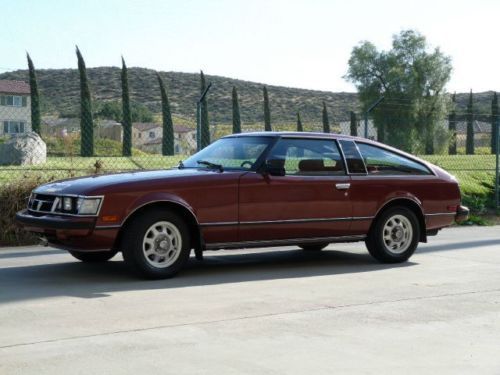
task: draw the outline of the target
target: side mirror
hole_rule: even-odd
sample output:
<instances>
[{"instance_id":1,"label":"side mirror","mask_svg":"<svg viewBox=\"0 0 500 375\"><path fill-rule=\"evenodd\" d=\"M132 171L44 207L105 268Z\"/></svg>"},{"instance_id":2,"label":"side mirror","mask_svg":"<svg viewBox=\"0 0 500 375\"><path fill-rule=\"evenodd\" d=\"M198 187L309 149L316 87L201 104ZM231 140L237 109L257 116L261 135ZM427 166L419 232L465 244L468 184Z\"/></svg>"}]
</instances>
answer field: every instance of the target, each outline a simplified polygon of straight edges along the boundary
<instances>
[{"instance_id":1,"label":"side mirror","mask_svg":"<svg viewBox=\"0 0 500 375\"><path fill-rule=\"evenodd\" d=\"M266 161L263 170L263 172L270 174L268 175L277 176L285 176L284 160L278 159L272 159Z\"/></svg>"}]
</instances>

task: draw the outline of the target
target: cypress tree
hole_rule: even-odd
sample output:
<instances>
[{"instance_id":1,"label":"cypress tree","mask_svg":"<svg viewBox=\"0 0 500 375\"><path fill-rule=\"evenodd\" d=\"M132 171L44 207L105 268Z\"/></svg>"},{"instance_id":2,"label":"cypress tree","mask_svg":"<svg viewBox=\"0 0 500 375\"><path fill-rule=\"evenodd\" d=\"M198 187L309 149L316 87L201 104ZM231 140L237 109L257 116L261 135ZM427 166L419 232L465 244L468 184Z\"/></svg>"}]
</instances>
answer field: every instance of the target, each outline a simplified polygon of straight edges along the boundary
<instances>
[{"instance_id":1,"label":"cypress tree","mask_svg":"<svg viewBox=\"0 0 500 375\"><path fill-rule=\"evenodd\" d=\"M297 112L297 131L300 132L304 132L303 127L301 119L300 112Z\"/></svg>"},{"instance_id":2,"label":"cypress tree","mask_svg":"<svg viewBox=\"0 0 500 375\"><path fill-rule=\"evenodd\" d=\"M209 124L208 111L207 100L205 96L201 104L201 120L200 118L201 126L201 132L200 136L201 144L201 148L207 147L210 143L210 135ZM202 70L200 73L200 84L201 82L200 93L202 93L206 88L206 83L205 76Z\"/></svg>"},{"instance_id":3,"label":"cypress tree","mask_svg":"<svg viewBox=\"0 0 500 375\"><path fill-rule=\"evenodd\" d=\"M241 133L241 124L240 113L238 96L236 87L234 86L233 85L232 94L232 118L233 126L232 130L233 134Z\"/></svg>"},{"instance_id":4,"label":"cypress tree","mask_svg":"<svg viewBox=\"0 0 500 375\"><path fill-rule=\"evenodd\" d=\"M452 96L452 106L453 104L452 110L448 117L448 128L451 136L450 140L448 153L451 155L456 155L457 153L457 141L456 122L457 124L456 117L456 96L455 92Z\"/></svg>"},{"instance_id":5,"label":"cypress tree","mask_svg":"<svg viewBox=\"0 0 500 375\"><path fill-rule=\"evenodd\" d=\"M498 136L500 119L499 116L499 110L497 94L495 91L492 99L491 118L491 153L496 155L497 151L497 141L496 143Z\"/></svg>"},{"instance_id":6,"label":"cypress tree","mask_svg":"<svg viewBox=\"0 0 500 375\"><path fill-rule=\"evenodd\" d=\"M29 70L30 93L31 99L31 129L38 134L41 135L41 124L40 101L39 93L35 69L31 57L27 52L27 58Z\"/></svg>"},{"instance_id":7,"label":"cypress tree","mask_svg":"<svg viewBox=\"0 0 500 375\"><path fill-rule=\"evenodd\" d=\"M470 93L469 100L467 107L466 114L467 125L466 144L466 155L473 155L475 150L474 149L474 121L473 94L471 89Z\"/></svg>"},{"instance_id":8,"label":"cypress tree","mask_svg":"<svg viewBox=\"0 0 500 375\"><path fill-rule=\"evenodd\" d=\"M174 155L174 137L173 124L168 96L163 80L157 71L157 77L160 89L161 96L162 118L163 129L162 148L162 155Z\"/></svg>"},{"instance_id":9,"label":"cypress tree","mask_svg":"<svg viewBox=\"0 0 500 375\"><path fill-rule=\"evenodd\" d=\"M122 156L132 156L132 122L130 104L130 99L128 81L128 71L123 56L122 59L121 81L122 89L122 117L123 139Z\"/></svg>"},{"instance_id":10,"label":"cypress tree","mask_svg":"<svg viewBox=\"0 0 500 375\"><path fill-rule=\"evenodd\" d=\"M326 105L326 102L323 101L322 121L323 125L323 132L326 133L330 133L330 126L329 122L328 113Z\"/></svg>"},{"instance_id":11,"label":"cypress tree","mask_svg":"<svg viewBox=\"0 0 500 375\"><path fill-rule=\"evenodd\" d=\"M351 111L350 114L350 135L353 136L357 136L357 120L356 113L353 111Z\"/></svg>"},{"instance_id":12,"label":"cypress tree","mask_svg":"<svg viewBox=\"0 0 500 375\"><path fill-rule=\"evenodd\" d=\"M93 156L94 152L93 125L93 121L91 96L86 71L85 62L77 45L76 47L76 53L78 61L78 65L80 80L80 117L81 139L81 156Z\"/></svg>"},{"instance_id":13,"label":"cypress tree","mask_svg":"<svg viewBox=\"0 0 500 375\"><path fill-rule=\"evenodd\" d=\"M265 85L263 88L264 108L264 119L265 131L272 131L271 122L271 118L269 100L267 88Z\"/></svg>"}]
</instances>

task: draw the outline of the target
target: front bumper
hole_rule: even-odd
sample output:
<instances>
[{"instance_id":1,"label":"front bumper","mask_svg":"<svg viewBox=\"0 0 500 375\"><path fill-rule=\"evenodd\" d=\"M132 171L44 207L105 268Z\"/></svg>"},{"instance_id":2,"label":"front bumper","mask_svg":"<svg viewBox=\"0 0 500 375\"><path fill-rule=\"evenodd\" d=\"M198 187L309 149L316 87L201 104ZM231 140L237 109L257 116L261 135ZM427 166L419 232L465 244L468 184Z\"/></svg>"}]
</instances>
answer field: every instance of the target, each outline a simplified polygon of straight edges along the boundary
<instances>
[{"instance_id":1,"label":"front bumper","mask_svg":"<svg viewBox=\"0 0 500 375\"><path fill-rule=\"evenodd\" d=\"M30 214L28 210L25 209L16 213L16 221L24 226L28 230L38 232L46 229L53 230L85 230L90 231L95 225L95 218L61 216L49 215L37 216Z\"/></svg>"},{"instance_id":2,"label":"front bumper","mask_svg":"<svg viewBox=\"0 0 500 375\"><path fill-rule=\"evenodd\" d=\"M29 212L29 210L24 210L16 213L16 220L25 230L36 234L42 238L48 245L65 250L84 251L99 251L108 250L114 248L119 228L96 228L96 217L88 217L66 216L49 214L40 216Z\"/></svg>"},{"instance_id":3,"label":"front bumper","mask_svg":"<svg viewBox=\"0 0 500 375\"><path fill-rule=\"evenodd\" d=\"M467 207L463 206L458 206L457 209L455 217L455 221L458 223L461 223L467 221L469 218L470 211Z\"/></svg>"}]
</instances>

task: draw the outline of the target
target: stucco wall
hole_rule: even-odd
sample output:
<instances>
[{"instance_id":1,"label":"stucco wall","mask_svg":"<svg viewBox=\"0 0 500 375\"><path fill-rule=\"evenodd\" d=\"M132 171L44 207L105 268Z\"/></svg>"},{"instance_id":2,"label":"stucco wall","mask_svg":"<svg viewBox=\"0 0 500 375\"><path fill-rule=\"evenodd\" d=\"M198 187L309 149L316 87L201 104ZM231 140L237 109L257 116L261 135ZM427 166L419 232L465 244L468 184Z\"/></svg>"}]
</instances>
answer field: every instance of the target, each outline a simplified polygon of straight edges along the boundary
<instances>
[{"instance_id":1,"label":"stucco wall","mask_svg":"<svg viewBox=\"0 0 500 375\"><path fill-rule=\"evenodd\" d=\"M0 135L3 135L3 121L23 121L26 123L25 132L31 131L31 101L29 96L27 96L27 106L23 107L4 106L0 105ZM0 94L1 95L12 95L10 94ZM18 96L23 96L21 95L15 95Z\"/></svg>"}]
</instances>

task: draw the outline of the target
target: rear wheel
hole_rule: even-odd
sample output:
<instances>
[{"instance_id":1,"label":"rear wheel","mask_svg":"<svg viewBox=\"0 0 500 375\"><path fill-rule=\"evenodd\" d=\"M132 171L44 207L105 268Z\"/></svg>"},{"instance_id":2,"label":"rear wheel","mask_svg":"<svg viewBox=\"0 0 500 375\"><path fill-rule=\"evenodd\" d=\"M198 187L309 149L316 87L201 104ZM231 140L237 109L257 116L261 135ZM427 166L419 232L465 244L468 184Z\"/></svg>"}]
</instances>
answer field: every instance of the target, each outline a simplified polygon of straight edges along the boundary
<instances>
[{"instance_id":1,"label":"rear wheel","mask_svg":"<svg viewBox=\"0 0 500 375\"><path fill-rule=\"evenodd\" d=\"M316 243L312 244L299 244L298 246L305 251L320 251L322 250L330 244L328 243Z\"/></svg>"},{"instance_id":2,"label":"rear wheel","mask_svg":"<svg viewBox=\"0 0 500 375\"><path fill-rule=\"evenodd\" d=\"M394 207L386 210L378 217L365 242L369 252L374 258L383 263L397 263L407 261L417 248L420 236L420 227L417 217L412 211L405 207Z\"/></svg>"},{"instance_id":3,"label":"rear wheel","mask_svg":"<svg viewBox=\"0 0 500 375\"><path fill-rule=\"evenodd\" d=\"M109 260L114 257L117 253L117 251L111 250L110 251L88 252L68 251L72 256L81 261L87 263L95 263L104 262Z\"/></svg>"},{"instance_id":4,"label":"rear wheel","mask_svg":"<svg viewBox=\"0 0 500 375\"><path fill-rule=\"evenodd\" d=\"M128 224L123 235L122 248L124 259L131 269L143 277L153 279L162 279L174 276L188 260L190 251L189 231L185 222L180 216L167 210L159 209L151 209L136 217Z\"/></svg>"}]
</instances>

